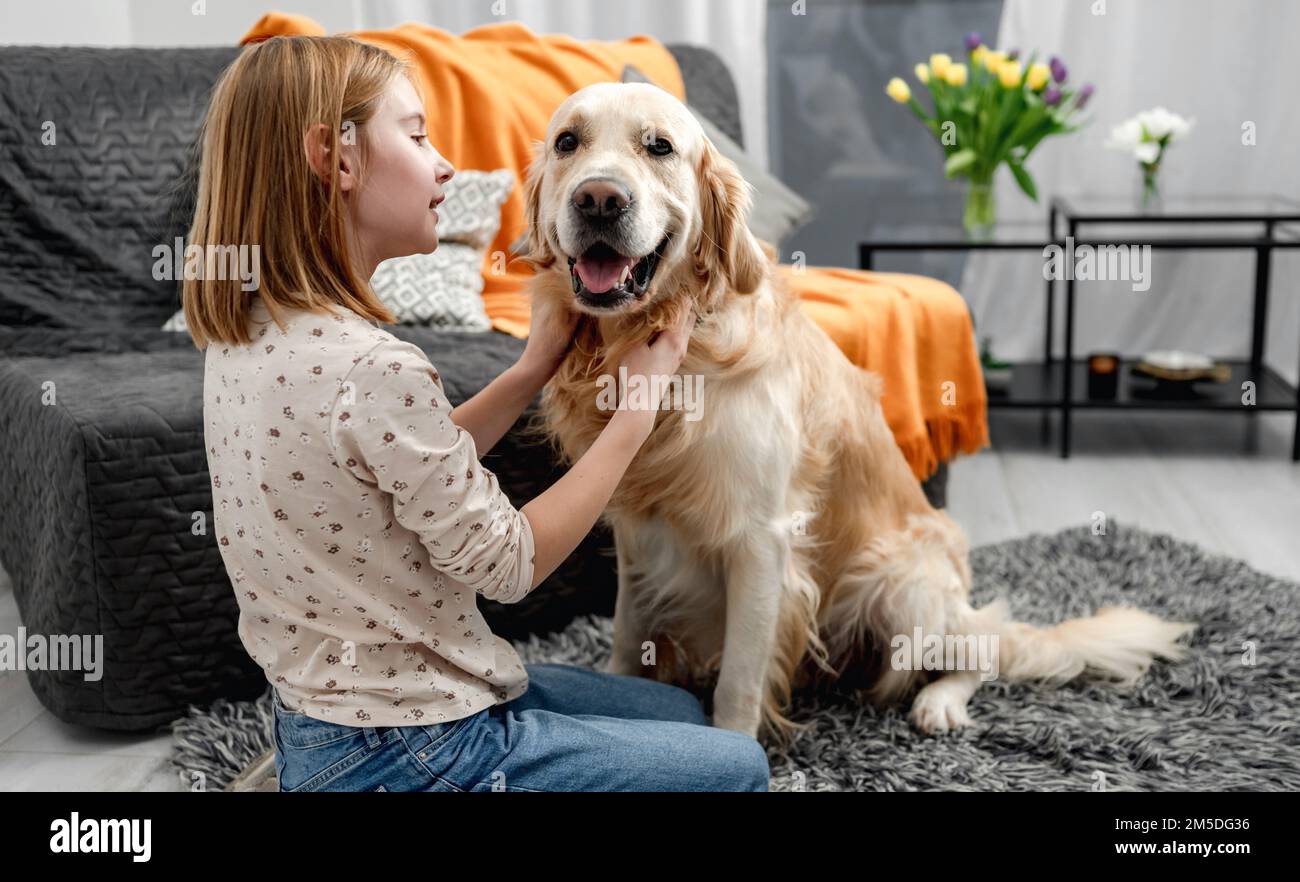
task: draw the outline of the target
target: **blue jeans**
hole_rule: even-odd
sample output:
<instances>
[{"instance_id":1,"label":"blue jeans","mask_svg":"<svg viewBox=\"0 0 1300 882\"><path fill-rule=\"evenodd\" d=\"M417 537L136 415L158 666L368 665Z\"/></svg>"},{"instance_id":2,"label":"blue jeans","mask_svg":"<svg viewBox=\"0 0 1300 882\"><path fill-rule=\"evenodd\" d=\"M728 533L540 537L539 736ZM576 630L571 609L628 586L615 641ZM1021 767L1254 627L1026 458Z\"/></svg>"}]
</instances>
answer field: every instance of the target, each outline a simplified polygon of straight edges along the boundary
<instances>
[{"instance_id":1,"label":"blue jeans","mask_svg":"<svg viewBox=\"0 0 1300 882\"><path fill-rule=\"evenodd\" d=\"M738 732L710 727L698 700L684 689L642 678L607 674L561 664L525 665L531 683L525 695L453 722L395 727L356 727L321 721L287 709L274 693L275 764L281 791L767 791L769 767L765 751L755 739Z\"/></svg>"}]
</instances>

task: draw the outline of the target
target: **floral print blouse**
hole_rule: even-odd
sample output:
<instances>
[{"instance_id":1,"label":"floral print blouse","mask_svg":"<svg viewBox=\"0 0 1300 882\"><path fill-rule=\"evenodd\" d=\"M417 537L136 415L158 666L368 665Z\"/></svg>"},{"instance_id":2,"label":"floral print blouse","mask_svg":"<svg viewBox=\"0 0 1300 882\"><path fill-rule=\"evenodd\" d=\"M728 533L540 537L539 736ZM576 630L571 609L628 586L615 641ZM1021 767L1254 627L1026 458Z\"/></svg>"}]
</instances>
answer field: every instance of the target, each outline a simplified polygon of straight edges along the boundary
<instances>
[{"instance_id":1,"label":"floral print blouse","mask_svg":"<svg viewBox=\"0 0 1300 882\"><path fill-rule=\"evenodd\" d=\"M525 693L529 682L521 660L509 643L491 633L477 607L477 594L509 604L528 594L534 572L534 543L530 523L510 502L493 474L479 463L472 435L454 424L438 372L419 349L345 308L328 315L283 309L283 331L256 295L251 313L253 344L245 346L211 343L205 354L204 429L219 548L239 603L239 637L288 707L322 720L356 726L425 724L458 719Z\"/></svg>"}]
</instances>

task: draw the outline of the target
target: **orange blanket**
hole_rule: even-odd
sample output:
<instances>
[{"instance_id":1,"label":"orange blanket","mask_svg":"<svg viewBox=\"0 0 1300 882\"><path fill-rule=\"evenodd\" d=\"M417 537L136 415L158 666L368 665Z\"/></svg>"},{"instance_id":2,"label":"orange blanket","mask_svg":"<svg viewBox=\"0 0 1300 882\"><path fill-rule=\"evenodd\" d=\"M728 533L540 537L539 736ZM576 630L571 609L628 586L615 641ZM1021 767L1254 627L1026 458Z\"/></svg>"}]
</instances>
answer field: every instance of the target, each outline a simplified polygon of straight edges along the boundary
<instances>
[{"instance_id":1,"label":"orange blanket","mask_svg":"<svg viewBox=\"0 0 1300 882\"><path fill-rule=\"evenodd\" d=\"M945 283L924 276L809 266L800 271L784 264L778 269L792 291L798 292L804 312L826 332L853 363L882 375L883 382L882 408L896 440L918 478L928 477L938 465L962 453L972 453L989 444L986 414L986 394L970 316L963 298Z\"/></svg>"},{"instance_id":2,"label":"orange blanket","mask_svg":"<svg viewBox=\"0 0 1300 882\"><path fill-rule=\"evenodd\" d=\"M511 168L522 178L531 159L533 141L542 138L552 112L570 93L592 83L619 80L627 63L679 98L685 98L682 76L673 56L657 41L644 35L617 42L579 41L563 35L537 35L518 22L487 25L456 36L428 25L409 23L390 30L357 32L351 35L411 61L427 101L428 131L437 148L456 168L483 169ZM925 277L829 268L807 268L801 272L780 268L805 309L855 364L883 375L885 415L914 473L922 479L959 452L972 452L988 444L983 378L964 301L948 286ZM526 227L521 189L517 187L503 207L501 229L485 260L483 301L494 328L521 338L528 336L530 311L524 288L532 271L523 261L509 261L504 273L493 271L492 252L505 253ZM257 22L241 42L245 44L278 35L324 35L324 28L306 17L272 12Z\"/></svg>"}]
</instances>

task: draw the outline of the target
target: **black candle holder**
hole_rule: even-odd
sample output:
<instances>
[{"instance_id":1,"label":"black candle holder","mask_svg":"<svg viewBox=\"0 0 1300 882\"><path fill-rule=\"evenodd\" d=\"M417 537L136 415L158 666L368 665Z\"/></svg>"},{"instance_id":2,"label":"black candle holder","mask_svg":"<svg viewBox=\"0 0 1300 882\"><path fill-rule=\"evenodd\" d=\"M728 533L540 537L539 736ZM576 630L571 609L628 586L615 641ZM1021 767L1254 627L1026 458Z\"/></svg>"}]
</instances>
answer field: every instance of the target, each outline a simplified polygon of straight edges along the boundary
<instances>
[{"instance_id":1,"label":"black candle holder","mask_svg":"<svg viewBox=\"0 0 1300 882\"><path fill-rule=\"evenodd\" d=\"M1088 372L1087 389L1089 398L1095 400L1114 400L1117 394L1121 363L1120 355L1113 353L1099 352L1090 354L1087 360Z\"/></svg>"}]
</instances>

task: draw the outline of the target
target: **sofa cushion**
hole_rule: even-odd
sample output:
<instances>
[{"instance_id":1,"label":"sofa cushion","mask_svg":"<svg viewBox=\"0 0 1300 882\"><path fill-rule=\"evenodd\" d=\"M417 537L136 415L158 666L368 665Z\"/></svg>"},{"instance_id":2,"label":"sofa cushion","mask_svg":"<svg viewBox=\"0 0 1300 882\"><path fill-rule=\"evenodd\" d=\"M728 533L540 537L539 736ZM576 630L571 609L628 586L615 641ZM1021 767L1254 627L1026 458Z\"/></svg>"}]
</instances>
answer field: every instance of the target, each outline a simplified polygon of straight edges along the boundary
<instances>
[{"instance_id":1,"label":"sofa cushion","mask_svg":"<svg viewBox=\"0 0 1300 882\"><path fill-rule=\"evenodd\" d=\"M146 325L158 328L177 306L174 281L153 278L154 248L172 242L172 230L186 226L170 216L174 192L218 73L234 58L239 49L76 49L41 47L3 47L0 62L0 255L0 324L114 328Z\"/></svg>"},{"instance_id":2,"label":"sofa cushion","mask_svg":"<svg viewBox=\"0 0 1300 882\"><path fill-rule=\"evenodd\" d=\"M380 263L371 279L371 286L377 296L393 313L401 325L425 325L443 330L482 332L490 330L490 322L481 300L483 252L473 246L457 242L444 242L432 253L402 256Z\"/></svg>"}]
</instances>

